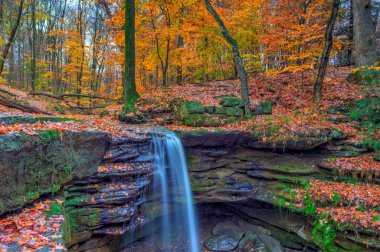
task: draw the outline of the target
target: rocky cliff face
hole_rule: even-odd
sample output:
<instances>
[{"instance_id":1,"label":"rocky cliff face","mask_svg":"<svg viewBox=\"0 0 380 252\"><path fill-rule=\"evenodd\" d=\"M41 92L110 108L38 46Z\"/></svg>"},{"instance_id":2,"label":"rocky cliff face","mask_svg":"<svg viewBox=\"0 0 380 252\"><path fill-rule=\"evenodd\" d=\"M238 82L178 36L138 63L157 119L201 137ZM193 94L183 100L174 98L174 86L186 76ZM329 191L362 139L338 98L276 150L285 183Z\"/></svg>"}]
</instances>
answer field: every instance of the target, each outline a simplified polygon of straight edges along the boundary
<instances>
[{"instance_id":1,"label":"rocky cliff face","mask_svg":"<svg viewBox=\"0 0 380 252\"><path fill-rule=\"evenodd\" d=\"M73 179L88 176L96 171L101 160L109 145L109 138L107 134L102 132L77 132L65 131L59 132L55 130L40 131L35 135L28 135L24 133L5 135L0 136L0 205L0 214L16 209L39 198L43 193L55 192L59 190L61 185Z\"/></svg>"},{"instance_id":2,"label":"rocky cliff face","mask_svg":"<svg viewBox=\"0 0 380 252\"><path fill-rule=\"evenodd\" d=\"M365 150L341 141L333 142L299 142L284 146L280 149L271 149L269 143L263 143L248 134L233 132L181 132L182 140L185 147L189 165L194 195L197 203L221 203L226 207L249 222L264 227L270 231L274 237L281 241L282 246L290 249L306 251L316 251L323 245L312 237L312 220L300 212L295 211L283 198L294 188L302 187L302 184L314 178L323 179L331 178L333 173L319 167L323 160L339 156L356 155ZM337 251L356 251L360 250L373 251L377 250L379 244L374 241L374 237L365 233L356 234L346 231L338 234L334 245Z\"/></svg>"},{"instance_id":3,"label":"rocky cliff face","mask_svg":"<svg viewBox=\"0 0 380 252\"><path fill-rule=\"evenodd\" d=\"M315 251L320 247L311 234L312 229L310 219L300 213L289 211L290 206L285 205L282 196L292 188L314 178L324 179L332 175L318 166L325 158L347 154L348 148L351 153L364 151L358 148L351 147L343 143L311 142L300 142L285 146L288 150L281 149L273 150L269 144L260 142L249 134L238 132L179 132L187 155L194 197L198 204L215 204L215 206L222 206L250 223L264 227L285 247L296 250ZM66 207L68 216L72 223L71 244L87 241L73 248L80 251L102 246L102 251L119 250L135 239L146 236L157 228L154 221L160 214L149 203L152 197L142 197L149 184L152 168L151 138L147 135L137 139L115 139L104 159L104 171L85 180L79 181L66 187ZM364 247L364 240L371 238L362 233L359 238L347 232L346 234L337 236L336 243L340 249L351 251ZM135 237L131 238L128 231L135 228ZM144 200L146 205L140 205Z\"/></svg>"}]
</instances>

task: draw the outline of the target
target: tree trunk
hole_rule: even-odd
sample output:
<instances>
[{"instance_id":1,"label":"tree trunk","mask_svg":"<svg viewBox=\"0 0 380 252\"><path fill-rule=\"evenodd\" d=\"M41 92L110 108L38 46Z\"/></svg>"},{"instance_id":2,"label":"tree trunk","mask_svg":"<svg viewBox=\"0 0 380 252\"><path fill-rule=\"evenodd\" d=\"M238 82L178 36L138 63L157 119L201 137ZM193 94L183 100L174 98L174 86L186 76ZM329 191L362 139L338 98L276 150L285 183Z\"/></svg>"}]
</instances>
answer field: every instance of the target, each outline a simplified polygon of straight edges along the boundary
<instances>
[{"instance_id":1,"label":"tree trunk","mask_svg":"<svg viewBox=\"0 0 380 252\"><path fill-rule=\"evenodd\" d=\"M36 80L36 42L37 38L36 29L36 0L33 0L32 5L32 51L31 70L31 86L32 92L35 92Z\"/></svg>"},{"instance_id":2,"label":"tree trunk","mask_svg":"<svg viewBox=\"0 0 380 252\"><path fill-rule=\"evenodd\" d=\"M17 17L16 22L12 30L8 41L6 45L0 58L0 75L1 77L4 68L4 64L8 53L11 46L15 37L18 27L20 23L23 10L23 8L24 0L21 0L20 3Z\"/></svg>"},{"instance_id":3,"label":"tree trunk","mask_svg":"<svg viewBox=\"0 0 380 252\"><path fill-rule=\"evenodd\" d=\"M376 46L376 38L371 9L371 0L353 0L354 29L355 56L355 62L357 67L371 65L375 63L378 59L377 55Z\"/></svg>"},{"instance_id":4,"label":"tree trunk","mask_svg":"<svg viewBox=\"0 0 380 252\"><path fill-rule=\"evenodd\" d=\"M220 28L224 38L227 42L232 48L234 59L239 76L241 84L241 96L246 116L251 114L250 106L250 102L248 88L248 80L247 73L244 67L244 64L239 52L238 45L237 41L230 35L224 23L220 17L212 6L209 0L204 0L207 8L210 13L216 21Z\"/></svg>"},{"instance_id":5,"label":"tree trunk","mask_svg":"<svg viewBox=\"0 0 380 252\"><path fill-rule=\"evenodd\" d=\"M4 11L3 13L4 7L4 0L0 0L0 29L3 29L2 25L3 19L3 15Z\"/></svg>"},{"instance_id":6,"label":"tree trunk","mask_svg":"<svg viewBox=\"0 0 380 252\"><path fill-rule=\"evenodd\" d=\"M12 101L0 96L0 105L6 106L7 107L16 109L22 111L30 113L44 114L51 115L51 113L44 111L38 108L26 105L21 104L14 101Z\"/></svg>"},{"instance_id":7,"label":"tree trunk","mask_svg":"<svg viewBox=\"0 0 380 252\"><path fill-rule=\"evenodd\" d=\"M348 65L352 65L353 63L353 56L354 38L354 33L353 29L354 25L353 8L353 0L350 0L350 14L349 19L348 36L348 40L349 42L347 54L347 63Z\"/></svg>"},{"instance_id":8,"label":"tree trunk","mask_svg":"<svg viewBox=\"0 0 380 252\"><path fill-rule=\"evenodd\" d=\"M328 20L325 33L325 44L322 55L320 61L318 75L316 80L314 84L314 100L315 102L319 102L322 98L322 89L324 78L326 73L326 69L328 64L330 52L332 48L333 42L333 33L334 27L337 17L340 5L340 0L334 0L332 8L330 17Z\"/></svg>"},{"instance_id":9,"label":"tree trunk","mask_svg":"<svg viewBox=\"0 0 380 252\"><path fill-rule=\"evenodd\" d=\"M183 73L181 63L181 59L182 55L180 53L179 58L179 65L177 67L177 84L182 85L183 83ZM177 48L179 49L183 47L184 46L183 37L180 35L178 35L177 38Z\"/></svg>"},{"instance_id":10,"label":"tree trunk","mask_svg":"<svg viewBox=\"0 0 380 252\"><path fill-rule=\"evenodd\" d=\"M124 75L123 98L124 101L123 114L133 111L134 107L139 95L136 89L135 76L135 4L134 0L125 0L125 64Z\"/></svg>"}]
</instances>

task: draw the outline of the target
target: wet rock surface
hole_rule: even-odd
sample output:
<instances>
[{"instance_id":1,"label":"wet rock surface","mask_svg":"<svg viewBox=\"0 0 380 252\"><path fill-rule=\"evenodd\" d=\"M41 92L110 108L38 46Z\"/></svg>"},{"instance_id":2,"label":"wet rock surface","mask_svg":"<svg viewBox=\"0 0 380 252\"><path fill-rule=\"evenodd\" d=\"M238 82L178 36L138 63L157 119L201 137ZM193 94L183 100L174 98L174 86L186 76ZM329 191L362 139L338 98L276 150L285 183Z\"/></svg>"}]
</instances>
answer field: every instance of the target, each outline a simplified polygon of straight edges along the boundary
<instances>
[{"instance_id":1,"label":"wet rock surface","mask_svg":"<svg viewBox=\"0 0 380 252\"><path fill-rule=\"evenodd\" d=\"M67 246L71 246L82 242L86 243L71 248L78 251L95 249L103 242L107 243L111 241L113 236L119 236L140 226L144 221L142 205L145 201L145 193L150 183L152 171L151 138L143 133L140 137L136 138L127 137L124 139L113 139L109 148L103 159L103 164L99 167L98 172L93 175L81 180L75 181L65 186L65 203L66 221L70 227L70 232L67 238ZM109 236L108 241L104 239L89 241L93 235L98 235Z\"/></svg>"},{"instance_id":2,"label":"wet rock surface","mask_svg":"<svg viewBox=\"0 0 380 252\"><path fill-rule=\"evenodd\" d=\"M207 240L205 242L205 247L210 250L213 251L231 251L235 249L236 249L239 244L239 241L237 240L229 234L216 234L211 237Z\"/></svg>"}]
</instances>

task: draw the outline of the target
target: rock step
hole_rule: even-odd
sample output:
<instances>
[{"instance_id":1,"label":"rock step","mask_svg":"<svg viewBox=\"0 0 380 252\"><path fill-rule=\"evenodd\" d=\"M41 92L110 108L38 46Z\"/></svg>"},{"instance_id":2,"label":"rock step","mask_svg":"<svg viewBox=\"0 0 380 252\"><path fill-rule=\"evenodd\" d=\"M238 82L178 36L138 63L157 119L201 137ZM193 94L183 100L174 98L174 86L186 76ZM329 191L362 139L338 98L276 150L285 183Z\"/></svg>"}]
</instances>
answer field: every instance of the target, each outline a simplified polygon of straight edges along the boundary
<instances>
[{"instance_id":1,"label":"rock step","mask_svg":"<svg viewBox=\"0 0 380 252\"><path fill-rule=\"evenodd\" d=\"M98 169L99 173L96 175L91 178L93 178L104 179L105 177L124 176L126 177L138 175L143 175L148 174L152 172L152 163L150 162L134 162L130 163L106 163L98 167Z\"/></svg>"},{"instance_id":2,"label":"rock step","mask_svg":"<svg viewBox=\"0 0 380 252\"><path fill-rule=\"evenodd\" d=\"M134 132L132 133L136 135L113 138L111 142L110 149L111 149L120 145L131 144L139 143L141 144L150 142L152 139L152 138L149 133L136 133Z\"/></svg>"},{"instance_id":3,"label":"rock step","mask_svg":"<svg viewBox=\"0 0 380 252\"><path fill-rule=\"evenodd\" d=\"M68 194L66 200L66 206L69 207L97 206L102 205L120 205L137 199L143 193L144 189L150 182L146 179L142 179L127 183L123 182L115 183L96 184L80 187L72 187L67 189Z\"/></svg>"}]
</instances>

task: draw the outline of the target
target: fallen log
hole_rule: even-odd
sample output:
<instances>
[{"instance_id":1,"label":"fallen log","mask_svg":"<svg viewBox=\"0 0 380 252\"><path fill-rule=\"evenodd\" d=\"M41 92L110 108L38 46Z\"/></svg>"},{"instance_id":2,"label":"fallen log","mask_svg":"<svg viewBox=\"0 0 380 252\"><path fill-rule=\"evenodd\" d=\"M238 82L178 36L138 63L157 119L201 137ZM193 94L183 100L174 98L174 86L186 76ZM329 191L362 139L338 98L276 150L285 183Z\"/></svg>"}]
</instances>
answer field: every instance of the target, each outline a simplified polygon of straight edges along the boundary
<instances>
[{"instance_id":1,"label":"fallen log","mask_svg":"<svg viewBox=\"0 0 380 252\"><path fill-rule=\"evenodd\" d=\"M14 97L19 97L19 95L13 93L7 90L0 88L0 92L10 95Z\"/></svg>"},{"instance_id":2,"label":"fallen log","mask_svg":"<svg viewBox=\"0 0 380 252\"><path fill-rule=\"evenodd\" d=\"M80 97L87 98L98 99L102 99L108 101L118 101L116 100L111 98L98 96L97 95L93 95L79 94L63 94L60 96L65 97Z\"/></svg>"},{"instance_id":3,"label":"fallen log","mask_svg":"<svg viewBox=\"0 0 380 252\"><path fill-rule=\"evenodd\" d=\"M47 112L38 108L26 105L21 104L17 102L9 100L3 97L0 97L0 105L6 106L7 107L16 109L24 112L31 113L41 114L52 115L52 113Z\"/></svg>"},{"instance_id":4,"label":"fallen log","mask_svg":"<svg viewBox=\"0 0 380 252\"><path fill-rule=\"evenodd\" d=\"M70 106L68 105L70 109L76 109L87 110L98 109L102 108L106 108L108 107L107 105L101 106L83 107L85 106Z\"/></svg>"},{"instance_id":5,"label":"fallen log","mask_svg":"<svg viewBox=\"0 0 380 252\"><path fill-rule=\"evenodd\" d=\"M45 96L51 98L62 100L64 98L60 95L56 95L48 93L42 92L30 92L29 91L28 96L38 95L36 96Z\"/></svg>"},{"instance_id":6,"label":"fallen log","mask_svg":"<svg viewBox=\"0 0 380 252\"><path fill-rule=\"evenodd\" d=\"M118 101L117 99L113 99L108 97L104 97L95 95L79 94L62 94L56 95L48 93L42 92L29 92L28 96L29 95L31 95L44 96L56 99L62 100L66 97L77 97L81 98L81 97L85 98L98 99L102 99L106 101Z\"/></svg>"}]
</instances>

